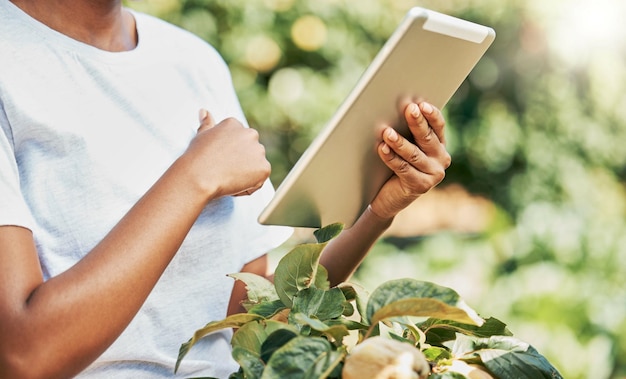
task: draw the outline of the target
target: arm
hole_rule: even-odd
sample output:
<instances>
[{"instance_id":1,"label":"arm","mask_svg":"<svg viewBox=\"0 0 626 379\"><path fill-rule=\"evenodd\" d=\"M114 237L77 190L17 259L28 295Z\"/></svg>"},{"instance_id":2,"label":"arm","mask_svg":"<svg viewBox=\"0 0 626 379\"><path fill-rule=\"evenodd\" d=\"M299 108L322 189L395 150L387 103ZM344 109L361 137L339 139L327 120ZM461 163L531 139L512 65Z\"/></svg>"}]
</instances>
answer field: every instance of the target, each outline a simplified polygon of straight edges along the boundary
<instances>
[{"instance_id":1,"label":"arm","mask_svg":"<svg viewBox=\"0 0 626 379\"><path fill-rule=\"evenodd\" d=\"M205 117L205 121L187 150L166 172L96 247L84 258L64 273L44 282L31 232L21 227L0 226L0 336L0 378L63 378L75 375L99 356L122 332L140 308L179 247L197 217L208 201L222 196L250 193L258 189L269 175L269 164L265 159L265 150L258 142L258 135L254 130L245 128L230 118L213 127L210 117ZM238 166L236 173L231 169Z\"/></svg>"},{"instance_id":2,"label":"arm","mask_svg":"<svg viewBox=\"0 0 626 379\"><path fill-rule=\"evenodd\" d=\"M345 230L326 247L319 262L327 268L331 285L336 285L348 279L375 242L391 224L395 215L420 196L442 181L445 175L445 170L450 166L451 158L445 148L444 129L445 124L441 112L429 104L423 102L418 105L410 104L405 110L405 116L415 144L405 139L389 127L383 131L383 141L378 147L379 156L395 174L386 182L370 205L351 228Z\"/></svg>"},{"instance_id":3,"label":"arm","mask_svg":"<svg viewBox=\"0 0 626 379\"><path fill-rule=\"evenodd\" d=\"M396 214L440 182L445 177L445 170L450 164L450 156L445 148L444 131L445 122L439 110L422 102L419 107L414 104L407 107L405 111L406 119L416 144L412 143L396 133L391 127L383 131L383 141L378 148L379 156L395 174L381 189L373 201L351 228L345 230L327 245L319 262L328 270L331 285L336 285L348 279L377 240L391 224ZM244 283L237 281L234 286L229 308L229 314L245 312L240 303L247 297ZM264 256L244 266L243 271L267 277L267 257Z\"/></svg>"}]
</instances>

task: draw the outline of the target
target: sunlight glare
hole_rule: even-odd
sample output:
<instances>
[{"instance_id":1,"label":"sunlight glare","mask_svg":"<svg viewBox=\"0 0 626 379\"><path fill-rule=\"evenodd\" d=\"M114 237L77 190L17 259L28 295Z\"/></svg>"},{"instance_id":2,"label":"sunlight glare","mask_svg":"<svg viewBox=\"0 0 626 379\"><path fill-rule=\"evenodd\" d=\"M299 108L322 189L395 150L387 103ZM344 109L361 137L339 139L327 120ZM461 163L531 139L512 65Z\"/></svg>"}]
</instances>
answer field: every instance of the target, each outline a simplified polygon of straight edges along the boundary
<instances>
[{"instance_id":1,"label":"sunlight glare","mask_svg":"<svg viewBox=\"0 0 626 379\"><path fill-rule=\"evenodd\" d=\"M621 16L626 14L626 2L615 0L578 0L574 1L561 2L561 6L555 9L557 14L553 14L546 21L546 28L550 30L552 49L566 61L575 66L583 65L589 62L594 54L608 50L624 53L626 43L626 32L622 26Z\"/></svg>"}]
</instances>

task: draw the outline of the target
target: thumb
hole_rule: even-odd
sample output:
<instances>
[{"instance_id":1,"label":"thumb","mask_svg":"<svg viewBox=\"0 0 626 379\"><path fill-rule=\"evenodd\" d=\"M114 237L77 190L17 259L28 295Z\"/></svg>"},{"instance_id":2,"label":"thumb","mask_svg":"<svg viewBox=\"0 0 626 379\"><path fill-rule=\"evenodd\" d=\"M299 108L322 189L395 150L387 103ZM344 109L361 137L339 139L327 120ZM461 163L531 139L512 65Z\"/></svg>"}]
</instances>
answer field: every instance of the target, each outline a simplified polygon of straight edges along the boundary
<instances>
[{"instance_id":1,"label":"thumb","mask_svg":"<svg viewBox=\"0 0 626 379\"><path fill-rule=\"evenodd\" d=\"M199 113L199 117L200 125L198 128L198 133L199 133L205 130L212 128L215 124L214 120L211 114L205 109L200 109Z\"/></svg>"}]
</instances>

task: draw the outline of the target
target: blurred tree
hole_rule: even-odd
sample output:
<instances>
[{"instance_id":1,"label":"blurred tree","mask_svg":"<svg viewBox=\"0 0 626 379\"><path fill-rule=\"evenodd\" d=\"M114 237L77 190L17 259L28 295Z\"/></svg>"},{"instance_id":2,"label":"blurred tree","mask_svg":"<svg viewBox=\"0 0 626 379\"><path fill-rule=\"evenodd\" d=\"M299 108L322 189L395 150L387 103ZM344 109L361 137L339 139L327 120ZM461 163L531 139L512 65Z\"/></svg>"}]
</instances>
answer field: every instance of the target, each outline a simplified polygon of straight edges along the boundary
<instances>
[{"instance_id":1,"label":"blurred tree","mask_svg":"<svg viewBox=\"0 0 626 379\"><path fill-rule=\"evenodd\" d=\"M626 3L616 0L539 1L381 0L262 0L236 1L214 0L157 0L129 2L130 6L171 21L211 42L223 55L230 66L236 88L249 121L260 132L273 166L272 180L278 184L327 121L408 9L417 5L492 26L498 33L496 41L446 108L449 143L454 162L442 187L457 185L490 201L497 211L490 216L490 224L479 233L439 232L430 235L380 241L354 278L370 288L393 277L407 276L434 281L458 290L474 308L508 322L514 334L536 346L569 378L623 378L626 374L626 274L626 200L624 185L626 170L626 38L619 15L626 14Z\"/></svg>"}]
</instances>

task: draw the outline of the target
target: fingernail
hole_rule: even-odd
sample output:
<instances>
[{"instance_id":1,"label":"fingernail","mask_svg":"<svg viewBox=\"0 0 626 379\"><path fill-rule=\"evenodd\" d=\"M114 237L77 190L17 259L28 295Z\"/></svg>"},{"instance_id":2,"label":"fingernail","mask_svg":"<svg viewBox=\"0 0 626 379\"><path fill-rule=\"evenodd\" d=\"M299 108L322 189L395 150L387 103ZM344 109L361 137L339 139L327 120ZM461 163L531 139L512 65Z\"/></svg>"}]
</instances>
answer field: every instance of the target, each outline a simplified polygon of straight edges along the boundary
<instances>
[{"instance_id":1,"label":"fingernail","mask_svg":"<svg viewBox=\"0 0 626 379\"><path fill-rule=\"evenodd\" d=\"M208 117L208 111L205 109L200 109L199 112L199 121L202 122Z\"/></svg>"},{"instance_id":2,"label":"fingernail","mask_svg":"<svg viewBox=\"0 0 626 379\"><path fill-rule=\"evenodd\" d=\"M410 105L409 110L409 111L412 116L412 117L417 118L420 116L420 110L416 103L415 105L414 103Z\"/></svg>"},{"instance_id":3,"label":"fingernail","mask_svg":"<svg viewBox=\"0 0 626 379\"><path fill-rule=\"evenodd\" d=\"M390 128L387 131L387 138L392 141L394 142L398 141L398 135L396 131L394 129Z\"/></svg>"},{"instance_id":4,"label":"fingernail","mask_svg":"<svg viewBox=\"0 0 626 379\"><path fill-rule=\"evenodd\" d=\"M390 149L388 145L384 143L383 142L381 149L384 154L388 154L390 153Z\"/></svg>"},{"instance_id":5,"label":"fingernail","mask_svg":"<svg viewBox=\"0 0 626 379\"><path fill-rule=\"evenodd\" d=\"M422 111L427 114L431 114L433 111L433 107L428 103L424 103L426 102L422 103Z\"/></svg>"}]
</instances>

